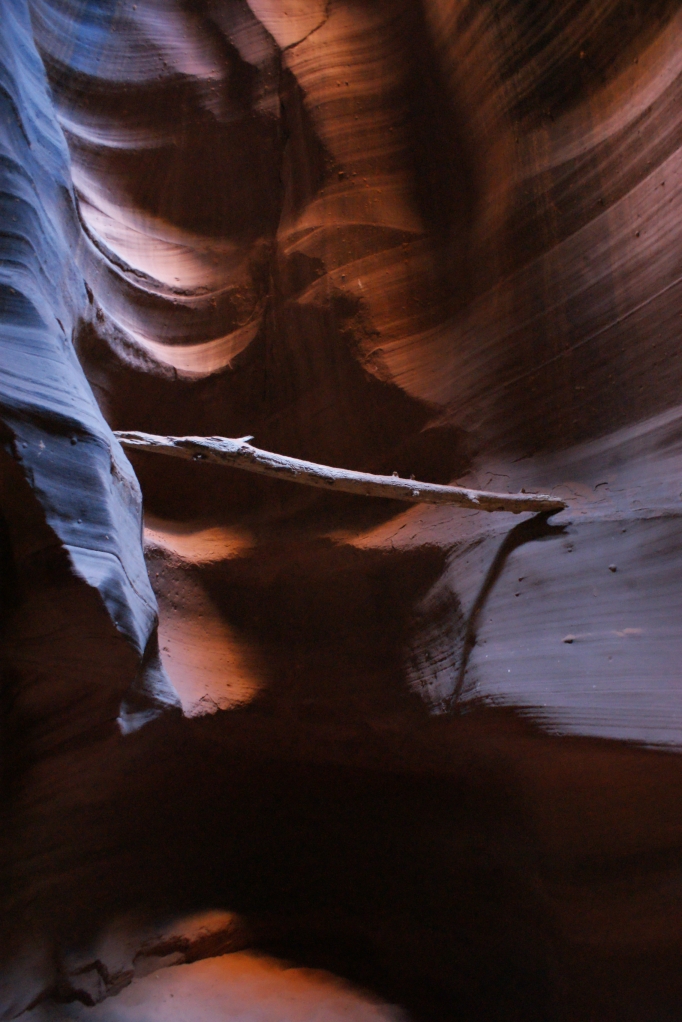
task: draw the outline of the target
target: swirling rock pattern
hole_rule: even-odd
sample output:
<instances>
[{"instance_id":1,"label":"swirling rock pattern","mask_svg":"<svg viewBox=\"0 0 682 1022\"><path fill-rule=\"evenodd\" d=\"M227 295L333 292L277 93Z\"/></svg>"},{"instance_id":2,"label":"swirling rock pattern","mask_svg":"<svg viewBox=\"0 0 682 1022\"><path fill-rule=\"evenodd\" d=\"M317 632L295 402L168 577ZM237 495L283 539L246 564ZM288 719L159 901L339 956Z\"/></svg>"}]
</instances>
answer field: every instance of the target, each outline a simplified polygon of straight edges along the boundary
<instances>
[{"instance_id":1,"label":"swirling rock pattern","mask_svg":"<svg viewBox=\"0 0 682 1022\"><path fill-rule=\"evenodd\" d=\"M2 854L8 869L6 1016L45 996L86 999L65 964L76 951L106 993L115 992L101 937L121 917L142 934L150 920L218 906L244 915L252 947L345 975L420 1018L662 1019L679 1015L679 759L682 730L679 690L680 429L682 6L677 0L139 0L4 0L1 46L2 158L2 552L8 791ZM253 436L259 448L318 463L489 490L550 492L570 504L561 515L526 520L320 494L210 466L122 454L109 429L173 436ZM147 514L144 570L138 478ZM35 1008L79 1018L85 1008Z\"/></svg>"},{"instance_id":2,"label":"swirling rock pattern","mask_svg":"<svg viewBox=\"0 0 682 1022\"><path fill-rule=\"evenodd\" d=\"M396 471L444 483L472 471L481 486L564 486L617 517L645 507L667 516L682 476L671 447L656 444L657 416L676 407L680 295L676 265L678 12L676 3L575 2L558 14L550 6L438 2L157 4L81 5L35 0L31 15L67 141L82 228L77 257L92 300L77 332L77 350L111 425L173 435L256 435L256 444L291 456L370 471ZM597 652L628 627L654 637L672 629L672 595L648 622L621 603L613 584L590 638L586 685L564 677L558 662L584 645L519 664L522 688L507 693L505 680L475 650L437 685L452 695L466 674L484 691L561 716L566 725L615 736L674 741L682 731L670 668L652 671L647 639L628 648L627 661L640 663L618 693L590 688L615 652ZM305 497L187 466L169 471L140 456L135 461L150 512L202 528L246 527L299 514ZM610 474L604 461L563 453L600 436L618 436L635 423L660 466L637 495L634 468ZM578 627L556 586L551 644ZM465 542L469 531L454 520L438 542ZM654 684L661 701L644 719L637 706ZM451 579L458 597L485 577L462 578L458 567ZM523 598L512 615L522 632L534 627ZM349 536L364 526L344 513L335 525ZM611 706L572 712L584 698Z\"/></svg>"}]
</instances>

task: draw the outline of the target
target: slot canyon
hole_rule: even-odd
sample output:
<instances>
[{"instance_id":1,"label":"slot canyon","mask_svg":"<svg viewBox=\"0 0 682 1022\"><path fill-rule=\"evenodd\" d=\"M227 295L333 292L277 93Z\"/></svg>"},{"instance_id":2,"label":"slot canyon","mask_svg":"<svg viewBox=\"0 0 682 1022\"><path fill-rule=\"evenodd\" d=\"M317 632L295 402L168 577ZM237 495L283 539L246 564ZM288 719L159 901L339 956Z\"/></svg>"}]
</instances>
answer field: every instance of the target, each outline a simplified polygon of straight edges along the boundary
<instances>
[{"instance_id":1,"label":"slot canyon","mask_svg":"<svg viewBox=\"0 0 682 1022\"><path fill-rule=\"evenodd\" d=\"M682 996L682 0L0 0L0 1019L56 1022L681 1022ZM398 499L316 489L224 465L132 448L116 435L137 430L155 437L243 438L269 453L350 472L561 501L560 510L517 513Z\"/></svg>"}]
</instances>

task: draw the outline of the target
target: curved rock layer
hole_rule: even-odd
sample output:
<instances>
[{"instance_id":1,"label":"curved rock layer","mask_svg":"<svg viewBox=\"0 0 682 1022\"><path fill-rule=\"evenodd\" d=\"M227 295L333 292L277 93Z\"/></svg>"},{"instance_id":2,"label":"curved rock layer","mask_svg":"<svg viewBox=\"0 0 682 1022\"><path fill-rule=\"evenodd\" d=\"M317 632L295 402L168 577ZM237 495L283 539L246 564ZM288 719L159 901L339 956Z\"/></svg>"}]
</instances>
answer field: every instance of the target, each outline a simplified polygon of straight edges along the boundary
<instances>
[{"instance_id":1,"label":"curved rock layer","mask_svg":"<svg viewBox=\"0 0 682 1022\"><path fill-rule=\"evenodd\" d=\"M194 997L194 985L240 975L251 992L229 1010L243 1018L279 968L253 950L346 977L373 996L342 990L340 1010L383 1019L398 1005L415 1019L626 1019L655 1022L680 1014L680 744L680 425L682 2L674 0L199 0L6 0L1 40L3 218L1 335L3 648L6 797L3 803L5 1017L36 1003L34 1018L94 1015L124 1019L180 1017L161 997ZM518 517L320 494L224 468L135 454L132 471L109 429L168 435L254 436L259 448L330 465L495 490L552 492L570 504L559 516ZM187 957L193 938L175 923L208 908L238 914L241 936ZM303 992L323 1009L335 983L314 974ZM149 956L171 967L157 985L144 977ZM145 500L144 571L138 480Z\"/></svg>"},{"instance_id":2,"label":"curved rock layer","mask_svg":"<svg viewBox=\"0 0 682 1022\"><path fill-rule=\"evenodd\" d=\"M30 10L67 141L83 231L77 254L91 301L77 336L78 354L111 425L173 435L255 435L258 446L320 462L447 482L458 478L493 488L552 488L573 499L583 524L580 545L596 574L571 585L543 549L540 585L553 590L541 636L528 581L494 627L486 657L472 642L477 623L444 625L447 669L411 666L407 673L442 706L466 689L525 706L580 733L674 743L682 737L676 690L676 597L663 567L646 566L659 596L630 605L627 586L643 565L611 579L607 564L632 560L620 518L666 517L660 544L675 544L674 511L682 486L674 439L682 307L676 265L680 10L677 3L574 2L557 12L551 4L422 2L158 3L88 5L36 0ZM380 520L413 521L348 500L330 502L203 467L167 465L135 456L148 510L168 522L169 536L235 531L251 546L285 527L347 542ZM489 534L490 524L456 515L439 529L437 543L455 560L446 587L467 621L499 543L493 538L474 572L461 571L460 552ZM250 662L251 639L240 644L235 619L216 609L215 648L196 663ZM222 667L215 666L217 691L225 687ZM528 657L515 639L528 634ZM263 690L255 675L246 688Z\"/></svg>"},{"instance_id":3,"label":"curved rock layer","mask_svg":"<svg viewBox=\"0 0 682 1022\"><path fill-rule=\"evenodd\" d=\"M141 504L138 482L100 412L78 362L71 339L85 299L84 285L71 254L80 234L75 217L66 146L53 117L43 69L34 46L28 15L22 4L9 3L3 35L2 254L2 341L3 528L8 546L6 596L9 673L28 674L11 698L19 719L42 730L65 727L58 740L96 722L77 708L91 682L72 677L98 669L84 657L79 665L70 651L85 623L69 622L56 592L62 587L94 615L90 626L110 648L108 658L121 661L114 675L119 702L133 686L142 698L147 687L150 713L155 694L161 707L173 700L157 656L155 603L139 551ZM51 645L56 673L47 689L41 660ZM74 629L61 654L57 654L62 628ZM114 688L102 698L117 699ZM99 670L110 670L102 656Z\"/></svg>"}]
</instances>

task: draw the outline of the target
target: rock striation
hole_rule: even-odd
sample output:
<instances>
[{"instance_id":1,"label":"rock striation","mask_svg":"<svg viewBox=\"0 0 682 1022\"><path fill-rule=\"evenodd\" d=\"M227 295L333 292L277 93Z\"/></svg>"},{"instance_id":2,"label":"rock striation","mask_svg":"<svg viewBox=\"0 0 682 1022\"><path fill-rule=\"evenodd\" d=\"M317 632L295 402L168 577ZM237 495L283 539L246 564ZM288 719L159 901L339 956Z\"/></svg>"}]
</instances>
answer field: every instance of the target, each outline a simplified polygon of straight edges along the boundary
<instances>
[{"instance_id":1,"label":"rock striation","mask_svg":"<svg viewBox=\"0 0 682 1022\"><path fill-rule=\"evenodd\" d=\"M4 0L0 14L0 630L2 756L0 978L2 1018L178 1018L204 991L209 1019L229 995L234 1017L294 1002L292 1018L326 1007L361 1018L570 1019L677 1018L680 1004L680 662L681 426L682 2L675 0L95 0ZM551 498L553 513L530 516L314 491L218 465L122 449L115 434L178 438L248 437L280 466L304 463L433 487Z\"/></svg>"}]
</instances>

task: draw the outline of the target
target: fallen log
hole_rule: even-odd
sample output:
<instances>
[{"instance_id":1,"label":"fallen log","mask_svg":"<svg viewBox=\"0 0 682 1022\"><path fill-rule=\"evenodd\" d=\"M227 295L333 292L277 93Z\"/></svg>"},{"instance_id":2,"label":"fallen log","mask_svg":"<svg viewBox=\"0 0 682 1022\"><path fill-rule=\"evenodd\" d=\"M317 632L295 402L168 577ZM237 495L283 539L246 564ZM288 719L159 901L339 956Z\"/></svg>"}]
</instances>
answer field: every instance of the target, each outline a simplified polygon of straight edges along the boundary
<instances>
[{"instance_id":1,"label":"fallen log","mask_svg":"<svg viewBox=\"0 0 682 1022\"><path fill-rule=\"evenodd\" d=\"M114 431L123 448L148 453L156 453L191 460L222 464L278 479L340 492L418 503L446 504L486 511L527 512L559 512L567 506L564 501L543 494L519 493L498 493L432 483L330 467L258 449L249 443L252 437L233 439L221 437L178 437L153 435L141 432Z\"/></svg>"}]
</instances>

